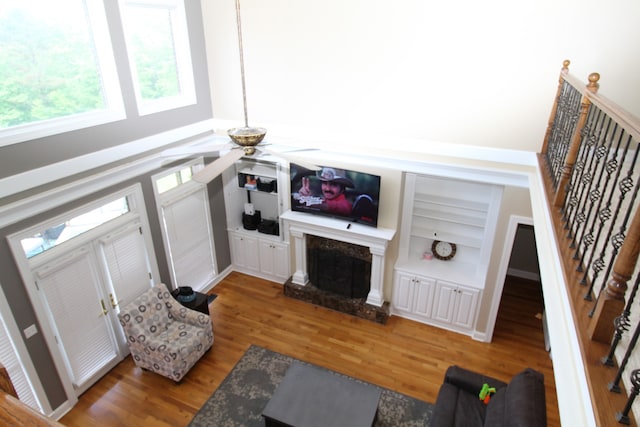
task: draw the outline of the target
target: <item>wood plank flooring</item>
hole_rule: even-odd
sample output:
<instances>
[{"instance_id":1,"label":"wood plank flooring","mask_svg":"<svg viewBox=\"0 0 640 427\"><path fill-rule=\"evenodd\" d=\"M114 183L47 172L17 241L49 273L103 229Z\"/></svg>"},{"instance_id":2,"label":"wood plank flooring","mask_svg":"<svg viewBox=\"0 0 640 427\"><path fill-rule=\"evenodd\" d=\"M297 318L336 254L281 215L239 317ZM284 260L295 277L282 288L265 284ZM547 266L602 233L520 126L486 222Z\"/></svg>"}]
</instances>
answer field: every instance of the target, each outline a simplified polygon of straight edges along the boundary
<instances>
[{"instance_id":1,"label":"wood plank flooring","mask_svg":"<svg viewBox=\"0 0 640 427\"><path fill-rule=\"evenodd\" d=\"M129 356L81 396L75 407L59 421L68 426L185 426L222 381L250 345L254 344L404 393L429 402L434 402L446 368L455 364L482 372L505 381L525 367L537 369L545 375L548 426L560 426L552 364L544 345L541 319L535 316L543 311L539 284L521 280L509 280L506 285L492 343L480 343L468 337L393 316L385 326L285 297L281 285L233 272L212 290L219 296L209 305L216 338L213 347L179 384L136 367Z\"/></svg>"}]
</instances>

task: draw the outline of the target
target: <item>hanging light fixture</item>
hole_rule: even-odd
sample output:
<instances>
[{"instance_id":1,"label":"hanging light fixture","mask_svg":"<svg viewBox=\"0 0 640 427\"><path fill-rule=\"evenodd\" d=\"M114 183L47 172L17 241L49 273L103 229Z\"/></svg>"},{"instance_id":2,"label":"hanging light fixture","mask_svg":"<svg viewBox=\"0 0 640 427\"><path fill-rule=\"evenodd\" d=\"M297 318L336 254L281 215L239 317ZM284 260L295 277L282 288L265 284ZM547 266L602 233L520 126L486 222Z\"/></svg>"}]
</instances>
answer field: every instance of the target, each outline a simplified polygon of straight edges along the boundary
<instances>
[{"instance_id":1,"label":"hanging light fixture","mask_svg":"<svg viewBox=\"0 0 640 427\"><path fill-rule=\"evenodd\" d=\"M242 36L241 16L240 7L240 0L236 0L236 12L239 52L243 100L244 116L244 127L233 128L228 130L229 137L237 144L242 146L245 154L250 155L255 153L255 146L261 142L266 134L266 129L258 127L250 127L248 123L247 102L244 63Z\"/></svg>"}]
</instances>

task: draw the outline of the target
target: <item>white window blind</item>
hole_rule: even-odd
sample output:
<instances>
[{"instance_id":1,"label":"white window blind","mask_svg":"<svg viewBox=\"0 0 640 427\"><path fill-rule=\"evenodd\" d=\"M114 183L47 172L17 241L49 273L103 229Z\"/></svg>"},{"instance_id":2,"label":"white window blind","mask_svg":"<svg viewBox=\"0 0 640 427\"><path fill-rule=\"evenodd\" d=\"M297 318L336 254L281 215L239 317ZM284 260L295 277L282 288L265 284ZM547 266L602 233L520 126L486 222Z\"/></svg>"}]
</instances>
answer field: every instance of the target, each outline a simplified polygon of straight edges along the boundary
<instances>
[{"instance_id":1,"label":"white window blind","mask_svg":"<svg viewBox=\"0 0 640 427\"><path fill-rule=\"evenodd\" d=\"M196 190L177 198L165 200L162 207L163 220L175 279L178 286L189 286L197 290L202 290L215 278L216 268L214 257L213 240L210 222L211 218L209 213L206 189L198 187Z\"/></svg>"},{"instance_id":2,"label":"white window blind","mask_svg":"<svg viewBox=\"0 0 640 427\"><path fill-rule=\"evenodd\" d=\"M109 298L112 308L117 305L118 309L125 306L151 286L152 282L150 271L149 259L139 223L133 223L121 229L107 235L100 240L100 246L108 273L108 277L111 287Z\"/></svg>"},{"instance_id":3,"label":"white window blind","mask_svg":"<svg viewBox=\"0 0 640 427\"><path fill-rule=\"evenodd\" d=\"M1 314L0 315L0 363L7 369L12 383L21 401L36 410L42 412L42 410L35 396L35 394L27 377L25 374L24 369L17 355L17 351L9 334L7 326Z\"/></svg>"},{"instance_id":4,"label":"white window blind","mask_svg":"<svg viewBox=\"0 0 640 427\"><path fill-rule=\"evenodd\" d=\"M104 301L99 290L100 281L94 257L89 245L82 247L55 261L45 265L36 271L37 284L46 301L56 333L57 338L75 387L82 388L103 367L118 357L108 317L103 312L102 303L108 309L108 301Z\"/></svg>"}]
</instances>

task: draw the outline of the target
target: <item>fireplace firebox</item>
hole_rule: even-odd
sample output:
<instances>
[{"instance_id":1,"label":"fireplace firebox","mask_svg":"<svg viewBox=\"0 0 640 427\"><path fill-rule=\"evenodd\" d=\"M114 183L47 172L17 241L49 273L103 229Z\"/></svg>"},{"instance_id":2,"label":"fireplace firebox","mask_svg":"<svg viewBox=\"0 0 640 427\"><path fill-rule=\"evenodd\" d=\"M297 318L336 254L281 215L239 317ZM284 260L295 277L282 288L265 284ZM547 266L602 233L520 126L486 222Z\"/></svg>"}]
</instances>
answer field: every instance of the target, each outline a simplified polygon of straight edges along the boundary
<instances>
[{"instance_id":1,"label":"fireplace firebox","mask_svg":"<svg viewBox=\"0 0 640 427\"><path fill-rule=\"evenodd\" d=\"M366 247L313 235L307 235L307 257L309 276L309 281L319 289L349 298L366 298L370 290L371 266L371 251Z\"/></svg>"}]
</instances>

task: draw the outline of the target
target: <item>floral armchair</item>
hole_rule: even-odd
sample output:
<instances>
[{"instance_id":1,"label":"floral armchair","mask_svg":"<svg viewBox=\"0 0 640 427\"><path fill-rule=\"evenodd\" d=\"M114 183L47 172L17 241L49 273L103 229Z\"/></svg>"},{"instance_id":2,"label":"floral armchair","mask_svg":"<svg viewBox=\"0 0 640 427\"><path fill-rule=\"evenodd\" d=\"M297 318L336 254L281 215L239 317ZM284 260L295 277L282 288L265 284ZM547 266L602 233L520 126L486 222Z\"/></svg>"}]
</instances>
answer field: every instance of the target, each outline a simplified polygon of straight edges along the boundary
<instances>
[{"instance_id":1,"label":"floral armchair","mask_svg":"<svg viewBox=\"0 0 640 427\"><path fill-rule=\"evenodd\" d=\"M214 340L211 320L209 316L182 306L173 298L165 285L161 283L148 290L122 309L118 316L126 336L130 351L136 365L144 369L158 373L177 382L181 380L200 358L212 345Z\"/></svg>"}]
</instances>

